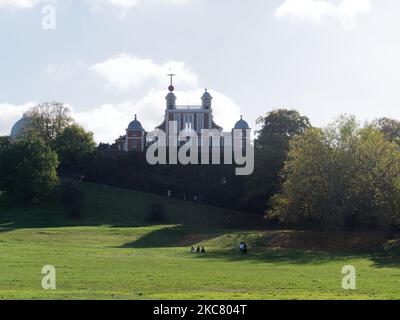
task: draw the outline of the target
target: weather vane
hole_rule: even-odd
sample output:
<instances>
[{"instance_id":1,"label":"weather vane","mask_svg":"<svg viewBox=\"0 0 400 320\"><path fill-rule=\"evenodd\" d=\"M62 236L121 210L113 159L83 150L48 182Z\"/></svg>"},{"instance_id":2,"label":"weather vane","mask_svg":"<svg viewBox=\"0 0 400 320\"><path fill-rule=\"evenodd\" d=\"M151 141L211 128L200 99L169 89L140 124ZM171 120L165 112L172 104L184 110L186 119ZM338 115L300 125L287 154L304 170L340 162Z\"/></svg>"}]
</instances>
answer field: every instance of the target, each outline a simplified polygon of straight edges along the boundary
<instances>
[{"instance_id":1,"label":"weather vane","mask_svg":"<svg viewBox=\"0 0 400 320\"><path fill-rule=\"evenodd\" d=\"M172 92L173 92L175 88L174 89L173 82L173 77L177 75L175 74L173 74L171 73L166 76L170 77L170 82L169 91Z\"/></svg>"}]
</instances>

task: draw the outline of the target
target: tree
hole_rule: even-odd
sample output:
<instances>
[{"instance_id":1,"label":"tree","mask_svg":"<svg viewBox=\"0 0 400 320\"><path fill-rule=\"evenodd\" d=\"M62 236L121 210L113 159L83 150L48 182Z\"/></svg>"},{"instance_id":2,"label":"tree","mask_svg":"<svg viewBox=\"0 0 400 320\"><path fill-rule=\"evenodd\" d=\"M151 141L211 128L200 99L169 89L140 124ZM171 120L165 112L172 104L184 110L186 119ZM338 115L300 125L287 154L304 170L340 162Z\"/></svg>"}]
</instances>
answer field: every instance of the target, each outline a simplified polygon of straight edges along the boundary
<instances>
[{"instance_id":1,"label":"tree","mask_svg":"<svg viewBox=\"0 0 400 320\"><path fill-rule=\"evenodd\" d=\"M395 142L399 145L400 145L400 121L394 119L386 118L382 118L375 120L371 125L377 128L382 132L383 132L386 138L390 141Z\"/></svg>"},{"instance_id":2,"label":"tree","mask_svg":"<svg viewBox=\"0 0 400 320\"><path fill-rule=\"evenodd\" d=\"M27 131L27 135L31 135L33 134L38 136L51 146L58 135L67 127L73 123L73 120L70 113L70 109L66 106L64 104L55 102L53 103L46 102L37 105L27 112L27 117L29 120Z\"/></svg>"},{"instance_id":3,"label":"tree","mask_svg":"<svg viewBox=\"0 0 400 320\"><path fill-rule=\"evenodd\" d=\"M109 150L111 149L111 145L107 143L100 143L97 147L97 149L95 150L100 151L104 151Z\"/></svg>"},{"instance_id":4,"label":"tree","mask_svg":"<svg viewBox=\"0 0 400 320\"><path fill-rule=\"evenodd\" d=\"M58 182L56 170L58 165L57 154L46 144L40 139L36 137L24 137L12 143L10 143L3 139L0 145L0 186L2 190L15 197L29 201L37 202L46 197L52 190Z\"/></svg>"},{"instance_id":5,"label":"tree","mask_svg":"<svg viewBox=\"0 0 400 320\"><path fill-rule=\"evenodd\" d=\"M5 155L9 150L11 146L11 140L9 136L0 136L0 191L4 191L5 185L6 177L5 175L7 171L7 162L5 156Z\"/></svg>"},{"instance_id":6,"label":"tree","mask_svg":"<svg viewBox=\"0 0 400 320\"><path fill-rule=\"evenodd\" d=\"M259 212L265 212L267 200L278 191L279 185L279 172L282 170L284 162L287 156L288 148L290 139L303 133L306 129L311 127L310 120L306 117L301 115L295 110L278 109L270 112L264 117L260 117L256 122L262 125L261 129L257 132L257 137L254 142L255 148L255 169L253 175L248 178L243 199L246 208L252 211Z\"/></svg>"},{"instance_id":7,"label":"tree","mask_svg":"<svg viewBox=\"0 0 400 320\"><path fill-rule=\"evenodd\" d=\"M295 137L290 143L290 149L288 159L282 172L283 182L280 192L271 199L271 207L267 214L267 218L274 218L283 222L298 223L310 222L325 229L343 230L362 226L386 228L392 224L399 224L400 192L400 153L397 144L386 140L383 133L369 125L360 129L354 117L343 117L325 130L319 129L309 129L301 136Z\"/></svg>"},{"instance_id":8,"label":"tree","mask_svg":"<svg viewBox=\"0 0 400 320\"><path fill-rule=\"evenodd\" d=\"M94 152L96 148L96 145L93 138L93 133L85 131L82 127L74 124L67 127L62 130L56 137L54 143L54 148L57 152L60 160L60 171L70 173L76 173L79 169L79 165L82 160L90 154Z\"/></svg>"}]
</instances>

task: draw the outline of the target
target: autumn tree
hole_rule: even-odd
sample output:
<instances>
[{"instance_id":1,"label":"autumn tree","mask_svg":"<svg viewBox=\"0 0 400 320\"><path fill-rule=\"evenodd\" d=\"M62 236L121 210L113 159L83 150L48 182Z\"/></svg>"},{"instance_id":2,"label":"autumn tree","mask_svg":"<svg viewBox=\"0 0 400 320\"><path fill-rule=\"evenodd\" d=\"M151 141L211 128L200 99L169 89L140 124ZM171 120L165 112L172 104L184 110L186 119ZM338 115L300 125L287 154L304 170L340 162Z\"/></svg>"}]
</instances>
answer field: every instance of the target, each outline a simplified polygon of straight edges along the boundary
<instances>
[{"instance_id":1,"label":"autumn tree","mask_svg":"<svg viewBox=\"0 0 400 320\"><path fill-rule=\"evenodd\" d=\"M271 208L267 213L267 217L277 219L283 222L298 223L308 222L327 229L343 230L362 226L387 228L391 225L400 223L399 211L400 207L400 152L396 143L388 141L382 132L372 126L359 127L354 117L342 117L339 121L325 129L308 129L303 135L295 137L290 143L288 158L282 171L283 183L280 192L271 199Z\"/></svg>"},{"instance_id":2,"label":"autumn tree","mask_svg":"<svg viewBox=\"0 0 400 320\"><path fill-rule=\"evenodd\" d=\"M42 139L51 146L53 146L53 143L56 138L62 131L73 123L70 110L65 104L61 103L53 102L54 103L44 102L46 103L41 103L35 106L28 111L26 115L29 120L28 124L27 133L26 135L36 135Z\"/></svg>"},{"instance_id":3,"label":"autumn tree","mask_svg":"<svg viewBox=\"0 0 400 320\"><path fill-rule=\"evenodd\" d=\"M262 128L256 132L257 136L254 142L255 150L255 168L254 172L248 179L245 188L243 199L246 208L256 212L265 212L267 200L278 191L279 185L279 173L282 169L286 158L289 146L289 141L294 137L302 134L307 128L311 127L310 121L307 117L300 115L296 110L278 109L268 113L263 117L258 118L257 122Z\"/></svg>"}]
</instances>

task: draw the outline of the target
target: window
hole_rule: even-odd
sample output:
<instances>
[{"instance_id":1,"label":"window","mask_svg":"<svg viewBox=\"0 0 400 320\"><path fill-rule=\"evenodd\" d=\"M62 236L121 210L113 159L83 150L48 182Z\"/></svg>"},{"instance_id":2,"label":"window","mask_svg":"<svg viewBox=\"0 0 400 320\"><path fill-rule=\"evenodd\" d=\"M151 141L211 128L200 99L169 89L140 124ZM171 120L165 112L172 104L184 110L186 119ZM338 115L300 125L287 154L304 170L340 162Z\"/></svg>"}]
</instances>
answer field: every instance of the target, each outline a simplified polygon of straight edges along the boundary
<instances>
[{"instance_id":1,"label":"window","mask_svg":"<svg viewBox=\"0 0 400 320\"><path fill-rule=\"evenodd\" d=\"M198 114L197 117L197 132L200 133L201 133L201 130L204 129L204 115L202 114Z\"/></svg>"},{"instance_id":2,"label":"window","mask_svg":"<svg viewBox=\"0 0 400 320\"><path fill-rule=\"evenodd\" d=\"M177 124L177 130L180 131L181 129L181 115L179 114L175 114L174 116L174 120Z\"/></svg>"},{"instance_id":3,"label":"window","mask_svg":"<svg viewBox=\"0 0 400 320\"><path fill-rule=\"evenodd\" d=\"M186 115L184 116L185 130L191 131L189 130L192 130L194 126L193 125L193 115Z\"/></svg>"}]
</instances>

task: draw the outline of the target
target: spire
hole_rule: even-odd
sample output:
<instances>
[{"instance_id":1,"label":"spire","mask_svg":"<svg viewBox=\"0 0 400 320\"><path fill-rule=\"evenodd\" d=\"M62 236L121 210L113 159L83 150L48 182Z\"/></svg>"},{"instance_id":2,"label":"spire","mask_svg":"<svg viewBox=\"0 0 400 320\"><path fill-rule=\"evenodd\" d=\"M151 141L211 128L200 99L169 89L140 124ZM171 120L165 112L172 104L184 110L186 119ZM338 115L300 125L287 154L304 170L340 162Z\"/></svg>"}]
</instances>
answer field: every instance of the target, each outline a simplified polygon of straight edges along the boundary
<instances>
[{"instance_id":1,"label":"spire","mask_svg":"<svg viewBox=\"0 0 400 320\"><path fill-rule=\"evenodd\" d=\"M168 88L169 91L172 92L176 89L174 88L173 83L173 77L177 75L176 74L171 74L173 73L166 75L170 77L170 86Z\"/></svg>"}]
</instances>

